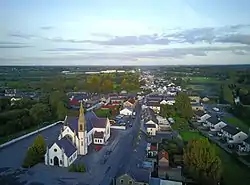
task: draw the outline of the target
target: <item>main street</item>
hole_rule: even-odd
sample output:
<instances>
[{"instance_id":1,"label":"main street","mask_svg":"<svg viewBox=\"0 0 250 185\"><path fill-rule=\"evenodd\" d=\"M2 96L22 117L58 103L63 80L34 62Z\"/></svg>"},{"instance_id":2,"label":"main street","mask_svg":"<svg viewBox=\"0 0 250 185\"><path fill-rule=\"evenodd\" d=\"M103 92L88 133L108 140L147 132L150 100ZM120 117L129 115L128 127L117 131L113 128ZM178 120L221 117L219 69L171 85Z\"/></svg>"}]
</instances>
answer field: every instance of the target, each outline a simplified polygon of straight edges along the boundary
<instances>
[{"instance_id":1,"label":"main street","mask_svg":"<svg viewBox=\"0 0 250 185\"><path fill-rule=\"evenodd\" d=\"M112 181L114 177L115 177L121 166L125 166L128 162L133 152L133 140L137 138L140 128L141 122L140 124L141 109L141 105L137 104L139 105L136 108L136 116L133 122L133 125L128 132L123 138L121 138L117 146L112 152L104 165L104 168L99 167L98 177L96 173L91 184L92 185L109 185Z\"/></svg>"}]
</instances>

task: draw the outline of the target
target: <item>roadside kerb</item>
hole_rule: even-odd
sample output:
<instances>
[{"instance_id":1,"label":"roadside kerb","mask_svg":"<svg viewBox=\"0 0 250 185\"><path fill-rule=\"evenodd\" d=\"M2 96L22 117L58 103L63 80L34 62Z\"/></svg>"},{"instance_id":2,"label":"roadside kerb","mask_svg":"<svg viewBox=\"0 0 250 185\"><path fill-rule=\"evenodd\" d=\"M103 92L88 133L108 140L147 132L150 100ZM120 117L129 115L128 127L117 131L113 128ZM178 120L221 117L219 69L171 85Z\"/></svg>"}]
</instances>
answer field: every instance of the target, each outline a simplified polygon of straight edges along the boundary
<instances>
[{"instance_id":1,"label":"roadside kerb","mask_svg":"<svg viewBox=\"0 0 250 185\"><path fill-rule=\"evenodd\" d=\"M23 139L38 133L42 131L52 127L58 124L58 123L62 123L64 121L60 121L56 122L47 126L46 126L34 131L19 137L11 140L12 141L9 141L1 145L0 144L0 149L12 144L17 142Z\"/></svg>"}]
</instances>

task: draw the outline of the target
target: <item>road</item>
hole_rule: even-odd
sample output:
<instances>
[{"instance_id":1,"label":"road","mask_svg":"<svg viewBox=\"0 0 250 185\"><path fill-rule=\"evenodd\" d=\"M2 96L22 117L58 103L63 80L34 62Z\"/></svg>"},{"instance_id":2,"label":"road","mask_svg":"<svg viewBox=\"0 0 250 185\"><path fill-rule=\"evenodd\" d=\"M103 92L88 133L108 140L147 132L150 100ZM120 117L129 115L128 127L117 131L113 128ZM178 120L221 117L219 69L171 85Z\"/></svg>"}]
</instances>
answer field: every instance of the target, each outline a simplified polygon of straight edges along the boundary
<instances>
[{"instance_id":1,"label":"road","mask_svg":"<svg viewBox=\"0 0 250 185\"><path fill-rule=\"evenodd\" d=\"M128 162L133 152L133 141L138 135L141 123L140 124L141 105L136 106L136 117L134 120L133 125L130 129L127 135L120 139L120 141L117 146L108 158L106 163L104 165L104 169L100 167L100 173L99 171L98 176L96 174L91 184L96 185L109 185L112 181L114 177L115 177L121 166L127 165Z\"/></svg>"},{"instance_id":2,"label":"road","mask_svg":"<svg viewBox=\"0 0 250 185\"><path fill-rule=\"evenodd\" d=\"M0 168L18 168L21 166L27 150L28 148L33 142L35 138L39 134L35 134L31 136L21 140L15 143L0 149L0 160L1 160L0 164ZM62 126L60 123L52 127L41 132L40 131L41 136L42 134L46 140L46 143L50 143L56 140L60 131L60 127Z\"/></svg>"}]
</instances>

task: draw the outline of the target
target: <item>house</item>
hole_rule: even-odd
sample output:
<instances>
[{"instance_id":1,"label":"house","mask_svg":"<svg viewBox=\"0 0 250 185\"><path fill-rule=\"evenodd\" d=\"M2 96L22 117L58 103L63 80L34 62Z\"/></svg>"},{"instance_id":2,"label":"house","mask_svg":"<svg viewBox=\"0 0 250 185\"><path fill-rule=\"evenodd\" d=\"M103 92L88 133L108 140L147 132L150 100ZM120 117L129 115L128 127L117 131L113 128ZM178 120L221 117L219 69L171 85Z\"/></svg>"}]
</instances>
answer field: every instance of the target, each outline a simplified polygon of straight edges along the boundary
<instances>
[{"instance_id":1,"label":"house","mask_svg":"<svg viewBox=\"0 0 250 185\"><path fill-rule=\"evenodd\" d=\"M71 151L74 145L77 151L77 155L86 155L88 152L88 146L92 143L105 144L110 137L110 123L108 118L100 118L96 116L94 112L90 111L85 114L82 103L80 103L79 117L70 117L66 116L57 141L48 146L45 156L45 165L56 165L66 167L70 164L73 159L75 160L77 156L71 156ZM63 162L69 160L69 163ZM71 142L71 144L68 143Z\"/></svg>"},{"instance_id":2,"label":"house","mask_svg":"<svg viewBox=\"0 0 250 185\"><path fill-rule=\"evenodd\" d=\"M159 128L158 123L158 121L153 110L149 108L146 108L144 111L143 119L146 130L149 135L156 135L156 131L157 132Z\"/></svg>"},{"instance_id":3,"label":"house","mask_svg":"<svg viewBox=\"0 0 250 185\"><path fill-rule=\"evenodd\" d=\"M221 129L222 137L226 139L228 143L232 144L233 143L242 143L246 138L247 140L248 135L237 128L233 126L229 125L227 125Z\"/></svg>"},{"instance_id":4,"label":"house","mask_svg":"<svg viewBox=\"0 0 250 185\"><path fill-rule=\"evenodd\" d=\"M147 154L147 158L152 159L150 160L156 162L158 153L158 143L147 143L147 149L146 147Z\"/></svg>"},{"instance_id":5,"label":"house","mask_svg":"<svg viewBox=\"0 0 250 185\"><path fill-rule=\"evenodd\" d=\"M220 121L217 116L213 115L212 116L207 119L206 118L205 124L206 122L207 126L211 128L212 126L220 122Z\"/></svg>"},{"instance_id":6,"label":"house","mask_svg":"<svg viewBox=\"0 0 250 185\"><path fill-rule=\"evenodd\" d=\"M201 110L197 110L199 111L195 111L194 113L196 117L198 122L205 122L207 119L211 117L210 115L205 112Z\"/></svg>"},{"instance_id":7,"label":"house","mask_svg":"<svg viewBox=\"0 0 250 185\"><path fill-rule=\"evenodd\" d=\"M200 103L201 99L200 96L196 95L189 95L189 97L191 101L191 102Z\"/></svg>"},{"instance_id":8,"label":"house","mask_svg":"<svg viewBox=\"0 0 250 185\"><path fill-rule=\"evenodd\" d=\"M224 127L228 124L224 123L226 122L220 121L214 124L212 124L212 127L211 125L210 130L214 132L218 132Z\"/></svg>"},{"instance_id":9,"label":"house","mask_svg":"<svg viewBox=\"0 0 250 185\"><path fill-rule=\"evenodd\" d=\"M201 103L191 102L191 106L193 111L197 111L200 110L204 111L204 108Z\"/></svg>"},{"instance_id":10,"label":"house","mask_svg":"<svg viewBox=\"0 0 250 185\"><path fill-rule=\"evenodd\" d=\"M168 180L157 178L152 177L150 180L150 185L181 185L184 183L176 181Z\"/></svg>"},{"instance_id":11,"label":"house","mask_svg":"<svg viewBox=\"0 0 250 185\"><path fill-rule=\"evenodd\" d=\"M167 131L171 130L171 126L169 122L166 118L164 118L161 116L157 115L156 117L158 121L159 129L159 131Z\"/></svg>"},{"instance_id":12,"label":"house","mask_svg":"<svg viewBox=\"0 0 250 185\"><path fill-rule=\"evenodd\" d=\"M125 108L121 110L120 113L122 115L132 115L133 111L133 110L129 108Z\"/></svg>"},{"instance_id":13,"label":"house","mask_svg":"<svg viewBox=\"0 0 250 185\"><path fill-rule=\"evenodd\" d=\"M161 151L158 155L158 174L159 178L165 179L166 177L166 172L169 167L169 157L168 152L167 152L163 150L164 151Z\"/></svg>"},{"instance_id":14,"label":"house","mask_svg":"<svg viewBox=\"0 0 250 185\"><path fill-rule=\"evenodd\" d=\"M244 152L250 152L250 137L246 138L248 139L243 140L243 142L240 146L239 144L239 151Z\"/></svg>"},{"instance_id":15,"label":"house","mask_svg":"<svg viewBox=\"0 0 250 185\"><path fill-rule=\"evenodd\" d=\"M138 169L129 168L131 169L128 169L120 175L119 172L115 179L115 185L149 185L151 173L150 170L141 168L136 168Z\"/></svg>"},{"instance_id":16,"label":"house","mask_svg":"<svg viewBox=\"0 0 250 185\"><path fill-rule=\"evenodd\" d=\"M15 97L17 93L17 90L15 89L5 89L4 92L4 96L9 97Z\"/></svg>"},{"instance_id":17,"label":"house","mask_svg":"<svg viewBox=\"0 0 250 185\"><path fill-rule=\"evenodd\" d=\"M160 101L160 105L163 105L161 104L166 105L166 104L169 105L173 105L175 103L175 99L165 99L167 100L163 99L164 100Z\"/></svg>"},{"instance_id":18,"label":"house","mask_svg":"<svg viewBox=\"0 0 250 185\"><path fill-rule=\"evenodd\" d=\"M160 111L160 102L158 101L147 101L146 104L147 107L151 108L154 112L159 113Z\"/></svg>"},{"instance_id":19,"label":"house","mask_svg":"<svg viewBox=\"0 0 250 185\"><path fill-rule=\"evenodd\" d=\"M129 99L123 103L123 107L128 107L126 108L134 109L136 104L136 100L131 98Z\"/></svg>"}]
</instances>

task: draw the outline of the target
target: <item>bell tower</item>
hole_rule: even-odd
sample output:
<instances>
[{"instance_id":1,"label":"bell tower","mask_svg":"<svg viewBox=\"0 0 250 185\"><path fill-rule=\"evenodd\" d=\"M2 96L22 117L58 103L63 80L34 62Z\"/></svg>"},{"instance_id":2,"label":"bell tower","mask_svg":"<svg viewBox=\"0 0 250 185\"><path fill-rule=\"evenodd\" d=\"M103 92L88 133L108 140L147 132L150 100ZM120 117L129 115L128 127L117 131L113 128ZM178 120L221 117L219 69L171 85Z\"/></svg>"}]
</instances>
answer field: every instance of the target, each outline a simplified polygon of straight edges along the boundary
<instances>
[{"instance_id":1,"label":"bell tower","mask_svg":"<svg viewBox=\"0 0 250 185\"><path fill-rule=\"evenodd\" d=\"M85 117L84 110L82 102L81 102L80 106L78 122L78 135L79 139L78 148L78 154L81 155L86 155L87 153L87 149L88 145L87 140L87 133L86 122Z\"/></svg>"}]
</instances>

